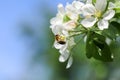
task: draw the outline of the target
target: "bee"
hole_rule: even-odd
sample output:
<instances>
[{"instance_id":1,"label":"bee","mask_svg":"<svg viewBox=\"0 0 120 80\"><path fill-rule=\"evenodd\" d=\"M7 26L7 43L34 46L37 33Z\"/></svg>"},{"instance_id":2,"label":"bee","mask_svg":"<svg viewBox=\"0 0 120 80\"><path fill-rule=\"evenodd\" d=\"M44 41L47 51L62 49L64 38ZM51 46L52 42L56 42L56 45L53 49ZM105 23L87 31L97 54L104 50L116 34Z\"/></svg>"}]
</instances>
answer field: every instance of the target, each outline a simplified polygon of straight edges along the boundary
<instances>
[{"instance_id":1,"label":"bee","mask_svg":"<svg viewBox=\"0 0 120 80\"><path fill-rule=\"evenodd\" d=\"M55 39L58 43L63 45L63 44L67 43L65 41L65 36L59 35L55 35Z\"/></svg>"}]
</instances>

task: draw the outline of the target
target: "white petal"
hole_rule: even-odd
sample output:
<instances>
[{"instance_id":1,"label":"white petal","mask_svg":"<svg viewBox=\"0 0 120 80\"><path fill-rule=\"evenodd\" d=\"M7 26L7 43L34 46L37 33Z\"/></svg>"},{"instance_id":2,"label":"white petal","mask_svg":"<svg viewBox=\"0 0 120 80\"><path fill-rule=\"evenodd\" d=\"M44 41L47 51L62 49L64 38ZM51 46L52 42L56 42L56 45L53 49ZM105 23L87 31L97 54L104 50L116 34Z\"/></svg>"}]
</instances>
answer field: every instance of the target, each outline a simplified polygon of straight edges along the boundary
<instances>
[{"instance_id":1,"label":"white petal","mask_svg":"<svg viewBox=\"0 0 120 80\"><path fill-rule=\"evenodd\" d=\"M84 42L88 41L87 40L87 34L84 38Z\"/></svg>"},{"instance_id":2,"label":"white petal","mask_svg":"<svg viewBox=\"0 0 120 80\"><path fill-rule=\"evenodd\" d=\"M79 11L74 7L70 4L67 4L66 9L66 15L72 20L77 20L78 18L78 13L81 11Z\"/></svg>"},{"instance_id":3,"label":"white petal","mask_svg":"<svg viewBox=\"0 0 120 80\"><path fill-rule=\"evenodd\" d=\"M60 48L59 52L61 53L59 54L66 54L70 52L67 50L68 46L68 43L67 43L65 44L64 45L64 46Z\"/></svg>"},{"instance_id":4,"label":"white petal","mask_svg":"<svg viewBox=\"0 0 120 80\"><path fill-rule=\"evenodd\" d=\"M58 4L58 12L64 15L65 11L63 5L62 4Z\"/></svg>"},{"instance_id":5,"label":"white petal","mask_svg":"<svg viewBox=\"0 0 120 80\"><path fill-rule=\"evenodd\" d=\"M71 56L69 59L66 67L67 69L70 68L73 62L73 58Z\"/></svg>"},{"instance_id":6,"label":"white petal","mask_svg":"<svg viewBox=\"0 0 120 80\"><path fill-rule=\"evenodd\" d=\"M94 6L91 4L87 4L82 7L82 11L84 16L91 15L95 14L96 10Z\"/></svg>"},{"instance_id":7,"label":"white petal","mask_svg":"<svg viewBox=\"0 0 120 80\"><path fill-rule=\"evenodd\" d=\"M65 62L67 60L63 57L65 56L60 55L59 60L61 62Z\"/></svg>"},{"instance_id":8,"label":"white petal","mask_svg":"<svg viewBox=\"0 0 120 80\"><path fill-rule=\"evenodd\" d=\"M71 20L72 21L68 21L68 22L64 24L64 28L67 30L73 30L73 29L77 27L75 26L77 26L75 21Z\"/></svg>"},{"instance_id":9,"label":"white petal","mask_svg":"<svg viewBox=\"0 0 120 80\"><path fill-rule=\"evenodd\" d=\"M64 30L62 30L63 35L67 37L68 35L69 37L69 35L68 31Z\"/></svg>"},{"instance_id":10,"label":"white petal","mask_svg":"<svg viewBox=\"0 0 120 80\"><path fill-rule=\"evenodd\" d=\"M91 27L96 23L97 19L93 17L89 17L91 18L86 18L81 21L81 23L84 27L88 28Z\"/></svg>"},{"instance_id":11,"label":"white petal","mask_svg":"<svg viewBox=\"0 0 120 80\"><path fill-rule=\"evenodd\" d=\"M50 22L53 26L54 25L61 24L62 22L62 20L56 17L55 17L51 19Z\"/></svg>"},{"instance_id":12,"label":"white petal","mask_svg":"<svg viewBox=\"0 0 120 80\"><path fill-rule=\"evenodd\" d=\"M67 3L66 8L65 8L67 12L73 12L74 10L74 8L71 4Z\"/></svg>"},{"instance_id":13,"label":"white petal","mask_svg":"<svg viewBox=\"0 0 120 80\"><path fill-rule=\"evenodd\" d=\"M72 5L77 9L79 9L85 4L79 1L73 1Z\"/></svg>"},{"instance_id":14,"label":"white petal","mask_svg":"<svg viewBox=\"0 0 120 80\"><path fill-rule=\"evenodd\" d=\"M61 25L54 25L56 26L51 26L52 30L52 32L55 34L53 35L61 34L63 29L62 30L63 26Z\"/></svg>"},{"instance_id":15,"label":"white petal","mask_svg":"<svg viewBox=\"0 0 120 80\"><path fill-rule=\"evenodd\" d=\"M109 24L108 21L102 19L102 20L99 21L97 25L98 25L98 27L100 30L107 29Z\"/></svg>"},{"instance_id":16,"label":"white petal","mask_svg":"<svg viewBox=\"0 0 120 80\"><path fill-rule=\"evenodd\" d=\"M112 9L115 8L115 4L111 2L109 2L108 9Z\"/></svg>"},{"instance_id":17,"label":"white petal","mask_svg":"<svg viewBox=\"0 0 120 80\"><path fill-rule=\"evenodd\" d=\"M51 28L54 35L58 34L56 32L56 26L55 25L51 25L50 28Z\"/></svg>"},{"instance_id":18,"label":"white petal","mask_svg":"<svg viewBox=\"0 0 120 80\"><path fill-rule=\"evenodd\" d=\"M106 8L107 4L107 0L96 0L96 2L95 6L98 11L102 11L103 12Z\"/></svg>"},{"instance_id":19,"label":"white petal","mask_svg":"<svg viewBox=\"0 0 120 80\"><path fill-rule=\"evenodd\" d=\"M76 11L78 10L74 11L73 13L68 13L68 17L72 20L76 21L76 23L79 17L78 15L80 15L78 14L82 12L80 11Z\"/></svg>"},{"instance_id":20,"label":"white petal","mask_svg":"<svg viewBox=\"0 0 120 80\"><path fill-rule=\"evenodd\" d=\"M113 41L109 38L106 38L105 42L109 45L111 45L109 44Z\"/></svg>"},{"instance_id":21,"label":"white petal","mask_svg":"<svg viewBox=\"0 0 120 80\"><path fill-rule=\"evenodd\" d=\"M65 46L61 44L59 44L56 40L54 43L54 47L57 49L60 49Z\"/></svg>"},{"instance_id":22,"label":"white petal","mask_svg":"<svg viewBox=\"0 0 120 80\"><path fill-rule=\"evenodd\" d=\"M60 63L61 62L65 62L68 58L70 54L67 52L68 53L61 54L59 58Z\"/></svg>"},{"instance_id":23,"label":"white petal","mask_svg":"<svg viewBox=\"0 0 120 80\"><path fill-rule=\"evenodd\" d=\"M54 25L50 25L50 28L53 29L54 27Z\"/></svg>"},{"instance_id":24,"label":"white petal","mask_svg":"<svg viewBox=\"0 0 120 80\"><path fill-rule=\"evenodd\" d=\"M50 24L56 24L56 17L53 17L55 18L50 19Z\"/></svg>"},{"instance_id":25,"label":"white petal","mask_svg":"<svg viewBox=\"0 0 120 80\"><path fill-rule=\"evenodd\" d=\"M87 4L91 4L92 2L92 0L87 0L86 2Z\"/></svg>"},{"instance_id":26,"label":"white petal","mask_svg":"<svg viewBox=\"0 0 120 80\"><path fill-rule=\"evenodd\" d=\"M104 19L107 20L111 20L109 19L113 18L114 14L115 16L115 11L114 10L110 10L106 12L103 16Z\"/></svg>"}]
</instances>

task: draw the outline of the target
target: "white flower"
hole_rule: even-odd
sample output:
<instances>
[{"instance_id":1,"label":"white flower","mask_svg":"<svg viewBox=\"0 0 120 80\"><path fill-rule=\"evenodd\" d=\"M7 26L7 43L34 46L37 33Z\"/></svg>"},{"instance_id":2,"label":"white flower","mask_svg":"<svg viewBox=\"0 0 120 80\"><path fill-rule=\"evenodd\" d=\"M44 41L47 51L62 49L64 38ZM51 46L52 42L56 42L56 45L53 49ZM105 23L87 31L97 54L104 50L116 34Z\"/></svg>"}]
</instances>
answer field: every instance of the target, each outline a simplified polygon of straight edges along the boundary
<instances>
[{"instance_id":1,"label":"white flower","mask_svg":"<svg viewBox=\"0 0 120 80\"><path fill-rule=\"evenodd\" d=\"M51 19L51 24L50 29L51 27L53 34L54 32L55 38L54 47L59 50L60 54L59 61L61 62L65 62L67 59L68 61L66 68L69 68L72 64L73 61L72 56L70 53L71 48L75 45L74 38L72 37L70 37L68 30L70 30L76 26L76 24L72 20L65 23L61 22L61 20L59 16Z\"/></svg>"},{"instance_id":2,"label":"white flower","mask_svg":"<svg viewBox=\"0 0 120 80\"><path fill-rule=\"evenodd\" d=\"M68 34L66 34L67 32L63 30L63 31L60 32L61 34L58 34L55 36L55 42L54 42L54 46L56 49L59 49L59 51L61 55L60 55L59 60L60 62L65 62L66 60L68 60L67 67L66 68L69 68L72 65L72 61L73 61L71 54L70 54L70 51L72 47L75 45L74 38L71 37L70 39L69 37ZM58 33L59 33L59 32ZM61 32L62 32L62 33Z\"/></svg>"},{"instance_id":3,"label":"white flower","mask_svg":"<svg viewBox=\"0 0 120 80\"><path fill-rule=\"evenodd\" d=\"M60 55L59 60L60 62L64 62L68 59L69 59L68 62L67 67L65 68L69 68L72 64L72 58L71 60L72 57L70 53L71 48L75 45L74 38L73 37L69 37L69 33L65 30L61 27L63 26L57 26L55 27L53 28L55 29L52 29L55 36L54 48L55 47L57 49L59 49Z\"/></svg>"},{"instance_id":4,"label":"white flower","mask_svg":"<svg viewBox=\"0 0 120 80\"><path fill-rule=\"evenodd\" d=\"M72 4L67 3L67 5L65 7L61 4L58 5L58 12L56 16L57 17L52 18L50 21L51 24L50 29L51 27L53 34L54 32L55 38L54 47L59 50L60 55L59 60L60 62L64 62L68 60L68 62L66 68L69 68L72 64L73 60L71 52L70 52L73 46L75 45L74 38L72 37L71 36L69 32L70 30L74 30L77 26L79 22L78 21L79 17L80 19L80 15L82 12L81 8L84 6L84 5L85 4L79 1L73 1Z\"/></svg>"},{"instance_id":5,"label":"white flower","mask_svg":"<svg viewBox=\"0 0 120 80\"><path fill-rule=\"evenodd\" d=\"M69 2L66 6L66 14L73 20L77 21L79 17L77 16L81 16L80 15L82 11L81 10L82 6L84 6L84 3L83 3L79 1L73 1L72 4L69 4Z\"/></svg>"},{"instance_id":6,"label":"white flower","mask_svg":"<svg viewBox=\"0 0 120 80\"><path fill-rule=\"evenodd\" d=\"M66 68L69 68L72 64L73 59L72 58L72 54L71 56L70 51L75 44L74 39L75 38L71 38L68 40L66 40L66 44L57 45L57 48L59 45L59 51L61 54L59 58L60 63L61 62L65 62L68 58L68 62ZM55 45L55 44L54 43L54 45ZM62 45L62 46L61 47L61 45Z\"/></svg>"},{"instance_id":7,"label":"white flower","mask_svg":"<svg viewBox=\"0 0 120 80\"><path fill-rule=\"evenodd\" d=\"M100 30L107 29L109 25L109 22L108 22L112 17L113 19L114 14L115 16L115 11L111 8L108 6L108 9L106 10L107 5L107 1L105 0L96 0L95 6L92 4L87 4L82 7L82 11L84 16L85 16L85 19L82 20L81 23L84 27L88 28L94 26L94 25L97 21L97 25Z\"/></svg>"},{"instance_id":8,"label":"white flower","mask_svg":"<svg viewBox=\"0 0 120 80\"><path fill-rule=\"evenodd\" d=\"M78 1L73 1L72 4L67 3L67 4L64 9L64 6L61 4L59 4L58 7L58 12L56 16L57 17L52 18L50 22L51 23L51 27L50 25L51 29L52 27L61 25L65 27L62 27L69 31L70 30L72 30L77 27L78 20L81 12L81 9L84 4L82 2Z\"/></svg>"}]
</instances>

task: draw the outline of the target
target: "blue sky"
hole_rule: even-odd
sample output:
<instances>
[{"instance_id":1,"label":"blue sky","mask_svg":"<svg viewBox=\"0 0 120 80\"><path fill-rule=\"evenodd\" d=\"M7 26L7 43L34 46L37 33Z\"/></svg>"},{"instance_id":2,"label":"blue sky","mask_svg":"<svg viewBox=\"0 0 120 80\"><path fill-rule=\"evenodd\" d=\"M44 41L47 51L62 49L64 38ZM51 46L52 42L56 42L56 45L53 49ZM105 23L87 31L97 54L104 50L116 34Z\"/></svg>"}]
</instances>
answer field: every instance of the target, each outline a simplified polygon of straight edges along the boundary
<instances>
[{"instance_id":1,"label":"blue sky","mask_svg":"<svg viewBox=\"0 0 120 80\"><path fill-rule=\"evenodd\" d=\"M23 40L19 37L20 35L20 30L19 22L21 22L23 20L27 21L32 24L30 25L36 25L40 23L38 22L44 22L43 20L42 13L43 7L41 6L45 4L45 3L49 4L47 5L52 7L49 9L54 9L55 13L57 10L57 5L58 3L62 3L64 4L68 1L70 2L71 0L37 0L0 0L0 80L16 80L16 78L21 77L18 75L21 75L26 70L27 66L26 64L31 56L33 55L26 53L28 51L28 47ZM37 14L38 7L40 7L41 15L40 17L38 13ZM44 34L44 31L43 33L41 28L41 34ZM41 18L41 19L38 18L42 17ZM41 69L42 71L42 68Z\"/></svg>"},{"instance_id":2,"label":"blue sky","mask_svg":"<svg viewBox=\"0 0 120 80\"><path fill-rule=\"evenodd\" d=\"M28 3L28 0L2 0L4 1L0 1L0 38L1 36L0 41L0 80L6 80L6 78L13 79L13 76L17 76L21 74L25 67L24 65L25 63L25 56L26 46L21 42L17 36L18 35L17 31L19 31L18 28L19 30L18 25L17 27L19 21L21 17L27 14L30 15L32 15L28 13L31 13L31 7L35 5L34 2L35 4L35 2L31 0Z\"/></svg>"}]
</instances>

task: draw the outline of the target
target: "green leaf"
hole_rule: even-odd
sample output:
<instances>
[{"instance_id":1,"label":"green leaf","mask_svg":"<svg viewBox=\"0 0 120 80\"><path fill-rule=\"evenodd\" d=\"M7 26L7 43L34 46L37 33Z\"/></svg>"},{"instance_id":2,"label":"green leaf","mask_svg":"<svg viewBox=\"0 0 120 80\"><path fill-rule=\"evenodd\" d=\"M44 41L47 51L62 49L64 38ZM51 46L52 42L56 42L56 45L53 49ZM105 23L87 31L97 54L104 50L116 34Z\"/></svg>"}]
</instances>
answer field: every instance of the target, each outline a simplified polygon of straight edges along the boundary
<instances>
[{"instance_id":1,"label":"green leaf","mask_svg":"<svg viewBox=\"0 0 120 80\"><path fill-rule=\"evenodd\" d=\"M119 12L117 10L115 15L114 18L116 18L116 20L120 18L120 9Z\"/></svg>"},{"instance_id":2,"label":"green leaf","mask_svg":"<svg viewBox=\"0 0 120 80\"><path fill-rule=\"evenodd\" d=\"M86 47L86 56L89 58L91 58L95 52L96 54L97 52L95 48L94 50L95 46L92 41L92 34L89 32L87 36ZM93 50L91 53L92 48Z\"/></svg>"},{"instance_id":3,"label":"green leaf","mask_svg":"<svg viewBox=\"0 0 120 80\"><path fill-rule=\"evenodd\" d=\"M116 38L116 33L117 35L116 30L116 28L112 26L109 26L109 29L107 29L103 30L102 35L103 35L111 39L111 40L115 40Z\"/></svg>"},{"instance_id":4,"label":"green leaf","mask_svg":"<svg viewBox=\"0 0 120 80\"><path fill-rule=\"evenodd\" d=\"M112 40L116 40L117 37L120 36L120 24L116 22L111 22L109 28L104 30L103 29L102 35L103 35L111 39Z\"/></svg>"},{"instance_id":5,"label":"green leaf","mask_svg":"<svg viewBox=\"0 0 120 80\"><path fill-rule=\"evenodd\" d=\"M70 21L71 20L66 14L63 18L63 21L64 23Z\"/></svg>"},{"instance_id":6,"label":"green leaf","mask_svg":"<svg viewBox=\"0 0 120 80\"><path fill-rule=\"evenodd\" d=\"M116 15L119 15L120 12L120 8L115 8Z\"/></svg>"},{"instance_id":7,"label":"green leaf","mask_svg":"<svg viewBox=\"0 0 120 80\"><path fill-rule=\"evenodd\" d=\"M108 45L104 42L102 42L102 43L98 41L94 41L94 44L98 47L98 51L101 57L100 60L107 62L109 62L113 60L111 56L112 54Z\"/></svg>"},{"instance_id":8,"label":"green leaf","mask_svg":"<svg viewBox=\"0 0 120 80\"><path fill-rule=\"evenodd\" d=\"M92 0L92 3L96 3L96 0Z\"/></svg>"},{"instance_id":9,"label":"green leaf","mask_svg":"<svg viewBox=\"0 0 120 80\"><path fill-rule=\"evenodd\" d=\"M96 46L93 42L94 35L93 37L94 33L95 32L88 32L87 40L86 45L86 56L89 58L93 57L97 59L100 59L100 55L99 54Z\"/></svg>"},{"instance_id":10,"label":"green leaf","mask_svg":"<svg viewBox=\"0 0 120 80\"><path fill-rule=\"evenodd\" d=\"M115 3L115 8L114 9L117 15L120 15L120 1L119 1Z\"/></svg>"},{"instance_id":11,"label":"green leaf","mask_svg":"<svg viewBox=\"0 0 120 80\"><path fill-rule=\"evenodd\" d=\"M92 42L88 41L88 43L86 45L86 54L87 58L91 58L93 55L93 53L96 53L96 49L93 48L95 47L94 44ZM92 48L93 50L91 53Z\"/></svg>"},{"instance_id":12,"label":"green leaf","mask_svg":"<svg viewBox=\"0 0 120 80\"><path fill-rule=\"evenodd\" d=\"M117 29L117 32L120 36L120 23L115 22L111 22L111 25Z\"/></svg>"},{"instance_id":13,"label":"green leaf","mask_svg":"<svg viewBox=\"0 0 120 80\"><path fill-rule=\"evenodd\" d=\"M93 43L94 41L94 44L98 47L98 51L101 57L100 61L101 60L107 62L112 61L113 60L111 56L112 56L112 54L109 47L105 41L105 37L102 35L96 34L95 32ZM95 40L95 38L96 38L96 39Z\"/></svg>"},{"instance_id":14,"label":"green leaf","mask_svg":"<svg viewBox=\"0 0 120 80\"><path fill-rule=\"evenodd\" d=\"M89 32L88 34L86 46L86 56L89 58L94 57L95 59L107 62L109 62L113 60L111 56L112 54L109 47L105 41L105 37L102 35L98 34L94 32Z\"/></svg>"}]
</instances>

